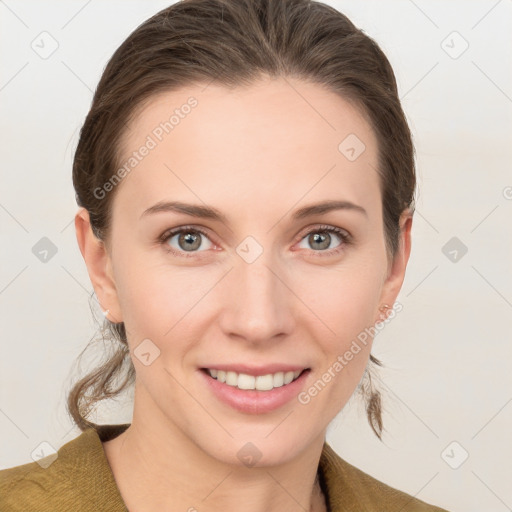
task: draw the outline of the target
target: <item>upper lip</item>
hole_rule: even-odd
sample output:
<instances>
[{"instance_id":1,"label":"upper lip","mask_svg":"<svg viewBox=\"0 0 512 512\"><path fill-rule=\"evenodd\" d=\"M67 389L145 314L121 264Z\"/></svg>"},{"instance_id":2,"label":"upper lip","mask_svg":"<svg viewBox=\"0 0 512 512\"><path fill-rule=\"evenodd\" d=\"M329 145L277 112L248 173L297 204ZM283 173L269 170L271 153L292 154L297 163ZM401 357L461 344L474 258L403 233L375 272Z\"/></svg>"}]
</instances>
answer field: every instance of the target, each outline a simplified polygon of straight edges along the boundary
<instances>
[{"instance_id":1,"label":"upper lip","mask_svg":"<svg viewBox=\"0 0 512 512\"><path fill-rule=\"evenodd\" d=\"M212 364L201 368L204 369L214 369L224 371L232 371L240 374L241 373L254 376L261 376L269 374L274 374L280 372L301 371L309 368L305 366L285 364L275 363L276 364L259 365L261 366L244 364Z\"/></svg>"}]
</instances>

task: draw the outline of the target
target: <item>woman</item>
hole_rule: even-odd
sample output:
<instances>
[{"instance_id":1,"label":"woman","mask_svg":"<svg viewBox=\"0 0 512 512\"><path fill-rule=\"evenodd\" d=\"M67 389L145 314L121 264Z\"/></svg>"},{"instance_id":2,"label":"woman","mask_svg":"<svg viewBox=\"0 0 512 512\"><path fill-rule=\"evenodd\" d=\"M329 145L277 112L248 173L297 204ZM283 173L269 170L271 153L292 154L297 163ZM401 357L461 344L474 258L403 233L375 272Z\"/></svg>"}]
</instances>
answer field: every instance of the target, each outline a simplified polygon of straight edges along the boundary
<instances>
[{"instance_id":1,"label":"woman","mask_svg":"<svg viewBox=\"0 0 512 512\"><path fill-rule=\"evenodd\" d=\"M68 409L83 434L60 449L58 456L0 472L0 510L152 510L341 511L438 511L442 510L388 486L345 462L325 441L327 427L357 389L364 395L370 424L379 438L382 432L380 396L371 384L371 364L381 364L369 353L377 326L395 313L409 255L415 181L414 150L390 64L376 43L332 7L306 0L185 0L165 9L137 28L113 55L102 76L80 136L72 176L79 208L75 220L77 238L94 290L119 348L109 362L77 383L69 396ZM116 395L134 380L134 419L127 425L96 425L87 418L98 401Z\"/></svg>"}]
</instances>

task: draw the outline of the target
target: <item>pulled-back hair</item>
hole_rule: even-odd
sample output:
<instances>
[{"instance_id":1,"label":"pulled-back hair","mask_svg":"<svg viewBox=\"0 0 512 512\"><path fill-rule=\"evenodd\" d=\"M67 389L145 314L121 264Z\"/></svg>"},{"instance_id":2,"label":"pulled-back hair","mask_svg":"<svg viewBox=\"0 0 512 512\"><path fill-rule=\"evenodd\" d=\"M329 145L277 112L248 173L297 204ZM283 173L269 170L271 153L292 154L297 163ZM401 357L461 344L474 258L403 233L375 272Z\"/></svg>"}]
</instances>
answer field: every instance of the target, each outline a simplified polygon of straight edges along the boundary
<instances>
[{"instance_id":1,"label":"pulled-back hair","mask_svg":"<svg viewBox=\"0 0 512 512\"><path fill-rule=\"evenodd\" d=\"M395 257L400 243L400 215L406 208L413 212L416 181L412 136L399 100L395 77L390 63L378 45L344 15L330 6L312 0L182 0L159 12L136 28L114 53L105 68L95 92L90 110L82 127L73 165L73 181L78 205L88 209L93 234L103 242L109 239L113 198L118 186L103 197L96 193L115 173L121 162L121 140L138 109L156 94L197 84L214 82L227 87L250 85L263 76L296 78L324 86L353 104L370 124L378 140L378 170L382 200L383 225L388 259ZM74 384L67 397L68 411L79 428L98 427L88 418L95 405L107 398L114 398L135 381L135 371L130 356L124 324L106 320L100 334L109 339L111 346L104 363ZM358 388L365 398L368 421L379 439L382 433L382 413L380 392L373 388L368 367ZM370 354L370 364L383 365Z\"/></svg>"}]
</instances>

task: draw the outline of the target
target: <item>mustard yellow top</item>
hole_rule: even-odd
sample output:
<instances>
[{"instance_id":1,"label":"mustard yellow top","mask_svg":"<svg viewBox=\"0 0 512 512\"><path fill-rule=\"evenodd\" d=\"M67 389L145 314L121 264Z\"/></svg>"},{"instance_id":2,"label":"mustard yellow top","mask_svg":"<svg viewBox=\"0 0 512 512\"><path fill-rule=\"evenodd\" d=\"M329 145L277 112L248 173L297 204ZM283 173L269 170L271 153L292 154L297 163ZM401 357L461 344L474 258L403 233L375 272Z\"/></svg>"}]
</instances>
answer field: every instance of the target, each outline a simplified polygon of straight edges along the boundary
<instances>
[{"instance_id":1,"label":"mustard yellow top","mask_svg":"<svg viewBox=\"0 0 512 512\"><path fill-rule=\"evenodd\" d=\"M101 443L117 436L127 428L129 424L117 425L103 425L98 430L88 429L59 449L55 460L45 468L45 460L55 458L55 454L33 462L0 471L0 512L127 512ZM319 478L329 512L448 512L424 502L379 481L343 460L328 444L324 443L318 470Z\"/></svg>"}]
</instances>

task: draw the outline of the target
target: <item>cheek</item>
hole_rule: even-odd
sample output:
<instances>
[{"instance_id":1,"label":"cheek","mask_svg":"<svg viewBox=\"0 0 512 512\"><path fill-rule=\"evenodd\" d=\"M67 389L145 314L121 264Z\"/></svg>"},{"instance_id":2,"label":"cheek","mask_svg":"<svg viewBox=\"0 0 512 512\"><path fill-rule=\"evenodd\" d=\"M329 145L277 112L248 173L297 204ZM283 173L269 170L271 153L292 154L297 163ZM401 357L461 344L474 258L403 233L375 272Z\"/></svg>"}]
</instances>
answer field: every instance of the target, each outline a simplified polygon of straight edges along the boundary
<instances>
[{"instance_id":1,"label":"cheek","mask_svg":"<svg viewBox=\"0 0 512 512\"><path fill-rule=\"evenodd\" d=\"M174 264L166 258L164 250L154 249L154 255L133 247L118 252L115 276L119 299L128 336L134 344L145 338L154 339L161 350L179 350L179 345L174 340L171 348L167 340L185 339L184 330L188 331L189 338L215 319L215 312L221 308L228 308L233 289L232 277L227 276L225 283L218 282L227 269L212 264L192 266ZM298 262L279 272L290 285L289 299L282 302L281 307L290 308L286 313L294 316L295 328L310 335L320 350L330 357L343 353L356 337L374 322L373 316L380 291L381 269L374 259L349 254L336 268L323 263Z\"/></svg>"},{"instance_id":2,"label":"cheek","mask_svg":"<svg viewBox=\"0 0 512 512\"><path fill-rule=\"evenodd\" d=\"M302 285L301 296L308 297L306 304L322 322L314 322L314 329L309 331L322 355L315 381L311 383L311 394L304 398L312 400L314 396L322 396L311 405L320 411L325 406L324 413L333 417L348 400L360 381L368 361L373 339L371 328L374 324L374 313L379 297L381 277L378 264L356 266L347 265L343 270L324 270L302 275L301 281ZM314 316L307 316L314 320ZM319 392L325 388L326 392Z\"/></svg>"},{"instance_id":3,"label":"cheek","mask_svg":"<svg viewBox=\"0 0 512 512\"><path fill-rule=\"evenodd\" d=\"M374 323L374 317L375 308L380 296L382 277L378 265L368 263L368 264L340 266L336 269L313 269L301 273L294 288L299 290L298 294L313 314L317 316L330 331L335 344L341 349L340 343L344 343Z\"/></svg>"},{"instance_id":4,"label":"cheek","mask_svg":"<svg viewBox=\"0 0 512 512\"><path fill-rule=\"evenodd\" d=\"M208 292L215 284L218 279L218 275L205 267L190 268L169 265L164 258L152 259L146 254L133 258L120 258L118 264L120 271L116 277L118 296L129 340L134 347L142 340L148 338L156 344L162 353L177 352L181 349L179 340L185 340L187 331L189 339L199 326L200 318L197 313L202 311L202 316L206 316L206 308L209 302L204 300Z\"/></svg>"}]
</instances>

